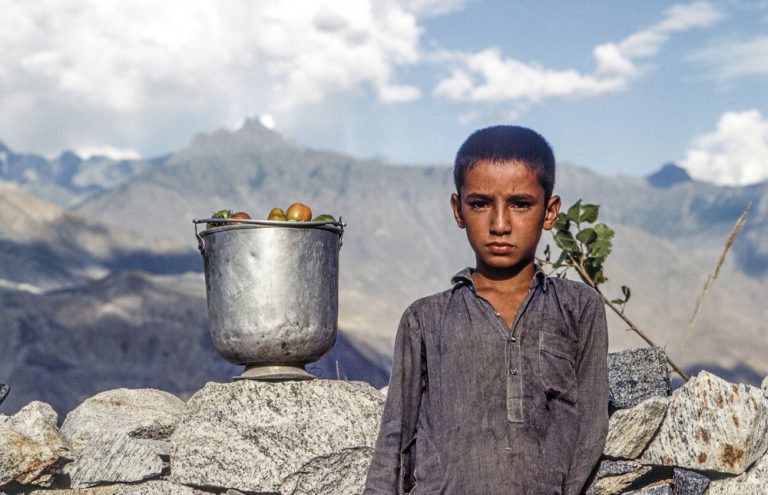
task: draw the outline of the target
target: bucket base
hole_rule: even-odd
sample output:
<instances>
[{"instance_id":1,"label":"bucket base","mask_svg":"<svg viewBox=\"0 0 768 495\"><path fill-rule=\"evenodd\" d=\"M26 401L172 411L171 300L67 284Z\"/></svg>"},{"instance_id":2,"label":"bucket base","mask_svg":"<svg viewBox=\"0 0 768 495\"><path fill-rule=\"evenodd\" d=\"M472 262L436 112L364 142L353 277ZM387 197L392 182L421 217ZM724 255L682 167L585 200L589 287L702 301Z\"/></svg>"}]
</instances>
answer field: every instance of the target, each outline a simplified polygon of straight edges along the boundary
<instances>
[{"instance_id":1,"label":"bucket base","mask_svg":"<svg viewBox=\"0 0 768 495\"><path fill-rule=\"evenodd\" d=\"M248 365L240 376L233 377L233 380L253 380L272 381L295 380L311 380L316 378L307 372L301 365Z\"/></svg>"}]
</instances>

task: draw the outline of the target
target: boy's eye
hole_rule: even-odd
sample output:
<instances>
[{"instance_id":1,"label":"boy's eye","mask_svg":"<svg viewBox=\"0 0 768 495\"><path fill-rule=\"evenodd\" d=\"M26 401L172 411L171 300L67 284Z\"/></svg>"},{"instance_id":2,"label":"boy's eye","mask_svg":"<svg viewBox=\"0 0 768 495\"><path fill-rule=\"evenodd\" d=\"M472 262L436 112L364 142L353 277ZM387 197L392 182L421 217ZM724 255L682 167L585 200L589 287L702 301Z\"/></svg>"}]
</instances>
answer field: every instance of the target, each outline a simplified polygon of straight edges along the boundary
<instances>
[{"instance_id":1,"label":"boy's eye","mask_svg":"<svg viewBox=\"0 0 768 495\"><path fill-rule=\"evenodd\" d=\"M483 209L488 207L490 203L486 201L475 200L468 203L471 208L476 210Z\"/></svg>"},{"instance_id":2,"label":"boy's eye","mask_svg":"<svg viewBox=\"0 0 768 495\"><path fill-rule=\"evenodd\" d=\"M510 204L511 207L515 209L526 209L530 207L531 206L529 202L525 201L515 201Z\"/></svg>"}]
</instances>

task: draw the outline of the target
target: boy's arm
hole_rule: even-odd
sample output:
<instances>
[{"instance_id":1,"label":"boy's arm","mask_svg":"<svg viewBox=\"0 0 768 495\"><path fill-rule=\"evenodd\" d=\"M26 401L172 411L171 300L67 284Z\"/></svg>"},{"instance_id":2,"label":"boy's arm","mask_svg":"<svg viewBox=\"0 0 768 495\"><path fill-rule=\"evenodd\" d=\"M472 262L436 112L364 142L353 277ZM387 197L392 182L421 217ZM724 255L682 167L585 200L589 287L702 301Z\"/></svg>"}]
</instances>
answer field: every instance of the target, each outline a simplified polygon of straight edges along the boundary
<instances>
[{"instance_id":1,"label":"boy's arm","mask_svg":"<svg viewBox=\"0 0 768 495\"><path fill-rule=\"evenodd\" d=\"M564 495L577 495L581 492L586 481L601 455L607 434L609 390L607 371L607 360L608 338L604 305L598 294L593 292L586 304L579 321L579 328L581 332L576 374L578 390L578 433L576 447L564 488Z\"/></svg>"},{"instance_id":2,"label":"boy's arm","mask_svg":"<svg viewBox=\"0 0 768 495\"><path fill-rule=\"evenodd\" d=\"M373 495L402 493L401 454L415 433L422 388L422 345L421 332L410 307L403 315L397 333L394 352L393 366L379 433L371 464L368 471L364 495Z\"/></svg>"}]
</instances>

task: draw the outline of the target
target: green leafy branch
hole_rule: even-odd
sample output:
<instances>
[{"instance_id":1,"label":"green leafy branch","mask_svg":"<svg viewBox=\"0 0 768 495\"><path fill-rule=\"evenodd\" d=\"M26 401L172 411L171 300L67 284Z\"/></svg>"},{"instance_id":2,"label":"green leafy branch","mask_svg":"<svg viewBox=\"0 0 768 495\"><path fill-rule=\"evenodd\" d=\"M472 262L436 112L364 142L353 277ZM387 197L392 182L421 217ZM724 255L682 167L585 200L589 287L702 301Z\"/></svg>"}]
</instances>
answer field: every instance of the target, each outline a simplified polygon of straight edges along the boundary
<instances>
[{"instance_id":1,"label":"green leafy branch","mask_svg":"<svg viewBox=\"0 0 768 495\"><path fill-rule=\"evenodd\" d=\"M584 204L579 200L564 213L559 213L554 226L552 235L556 245L561 251L556 261L551 260L552 253L548 244L545 249L542 263L551 266L555 275L563 279L570 268L575 269L582 280L597 291L606 306L619 316L628 326L635 333L651 346L657 345L625 315L624 311L632 293L628 286L621 286L622 297L610 299L603 293L599 286L608 280L604 273L603 265L612 250L612 240L615 232L604 223L597 223L600 205ZM667 362L686 382L689 378L668 355Z\"/></svg>"}]
</instances>

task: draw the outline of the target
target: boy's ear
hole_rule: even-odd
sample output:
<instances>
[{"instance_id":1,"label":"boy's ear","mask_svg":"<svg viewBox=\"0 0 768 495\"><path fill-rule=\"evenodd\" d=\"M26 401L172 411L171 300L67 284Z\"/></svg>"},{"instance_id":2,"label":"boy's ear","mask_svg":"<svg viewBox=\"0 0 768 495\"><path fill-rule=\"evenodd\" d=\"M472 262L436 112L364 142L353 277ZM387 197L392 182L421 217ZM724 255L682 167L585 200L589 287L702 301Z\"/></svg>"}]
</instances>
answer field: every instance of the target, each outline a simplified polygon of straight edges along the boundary
<instances>
[{"instance_id":1,"label":"boy's ear","mask_svg":"<svg viewBox=\"0 0 768 495\"><path fill-rule=\"evenodd\" d=\"M560 208L561 204L561 200L559 196L553 195L548 201L546 205L545 217L544 221L543 230L551 230L553 227L558 215Z\"/></svg>"},{"instance_id":2,"label":"boy's ear","mask_svg":"<svg viewBox=\"0 0 768 495\"><path fill-rule=\"evenodd\" d=\"M453 211L454 218L459 228L464 229L465 226L461 209L461 200L458 194L453 193L450 199L451 207Z\"/></svg>"}]
</instances>

